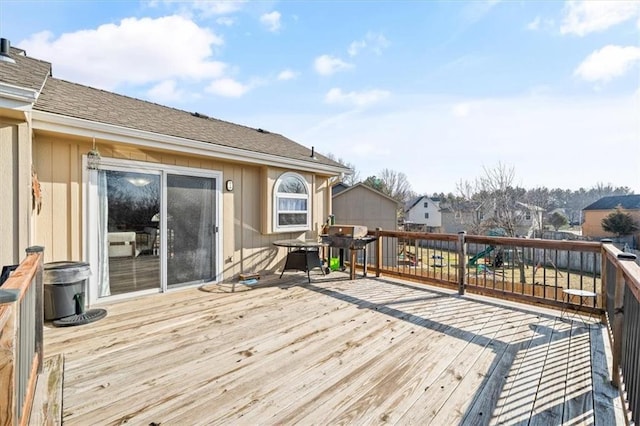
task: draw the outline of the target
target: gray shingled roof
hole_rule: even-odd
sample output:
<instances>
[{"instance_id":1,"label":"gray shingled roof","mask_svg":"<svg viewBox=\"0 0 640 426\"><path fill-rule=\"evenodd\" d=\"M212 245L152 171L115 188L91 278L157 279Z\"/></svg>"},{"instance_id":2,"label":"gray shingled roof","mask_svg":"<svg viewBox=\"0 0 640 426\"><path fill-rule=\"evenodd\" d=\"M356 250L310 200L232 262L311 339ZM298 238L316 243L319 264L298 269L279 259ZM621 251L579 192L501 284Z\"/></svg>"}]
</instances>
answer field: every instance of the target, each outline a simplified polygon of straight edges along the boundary
<instances>
[{"instance_id":1,"label":"gray shingled roof","mask_svg":"<svg viewBox=\"0 0 640 426\"><path fill-rule=\"evenodd\" d=\"M12 64L0 61L0 81L13 85L28 88L33 90L40 91L44 83L47 76L51 74L51 65L50 63L25 56L23 50L14 48L10 48L9 56L17 62Z\"/></svg>"},{"instance_id":2,"label":"gray shingled roof","mask_svg":"<svg viewBox=\"0 0 640 426\"><path fill-rule=\"evenodd\" d=\"M622 196L612 196L604 197L587 206L582 210L610 210L614 209L618 206L620 206L624 209L629 210L640 210L640 195L624 195Z\"/></svg>"},{"instance_id":3,"label":"gray shingled roof","mask_svg":"<svg viewBox=\"0 0 640 426\"><path fill-rule=\"evenodd\" d=\"M315 160L311 160L311 149L276 133L240 125L173 108L62 80L50 76L50 64L17 54L13 48L11 57L16 60L16 64L0 63L0 80L14 85L42 90L34 106L35 110L143 131L166 135L254 152L275 155L293 160L312 161L317 164L323 164L348 170L345 166L316 153Z\"/></svg>"}]
</instances>

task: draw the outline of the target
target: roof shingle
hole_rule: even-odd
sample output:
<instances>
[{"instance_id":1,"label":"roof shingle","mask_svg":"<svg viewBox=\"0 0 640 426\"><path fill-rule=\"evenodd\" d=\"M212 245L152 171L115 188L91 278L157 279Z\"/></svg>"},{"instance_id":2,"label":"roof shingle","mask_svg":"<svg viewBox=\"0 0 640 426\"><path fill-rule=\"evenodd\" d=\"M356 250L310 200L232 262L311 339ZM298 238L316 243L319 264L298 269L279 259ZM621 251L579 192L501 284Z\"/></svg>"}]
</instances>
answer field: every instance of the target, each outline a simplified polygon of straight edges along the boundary
<instances>
[{"instance_id":1,"label":"roof shingle","mask_svg":"<svg viewBox=\"0 0 640 426\"><path fill-rule=\"evenodd\" d=\"M629 210L640 210L640 195L624 195L620 196L612 196L604 197L587 206L582 210L609 210L614 209L620 206L624 209Z\"/></svg>"},{"instance_id":2,"label":"roof shingle","mask_svg":"<svg viewBox=\"0 0 640 426\"><path fill-rule=\"evenodd\" d=\"M0 81L19 86L41 91L34 106L36 110L111 125L239 149L257 153L269 154L300 161L308 161L347 170L343 165L317 153L312 161L310 149L279 134L232 123L134 98L51 77L51 64L21 55L19 49L12 48L11 57L16 60L16 64L0 63Z\"/></svg>"}]
</instances>

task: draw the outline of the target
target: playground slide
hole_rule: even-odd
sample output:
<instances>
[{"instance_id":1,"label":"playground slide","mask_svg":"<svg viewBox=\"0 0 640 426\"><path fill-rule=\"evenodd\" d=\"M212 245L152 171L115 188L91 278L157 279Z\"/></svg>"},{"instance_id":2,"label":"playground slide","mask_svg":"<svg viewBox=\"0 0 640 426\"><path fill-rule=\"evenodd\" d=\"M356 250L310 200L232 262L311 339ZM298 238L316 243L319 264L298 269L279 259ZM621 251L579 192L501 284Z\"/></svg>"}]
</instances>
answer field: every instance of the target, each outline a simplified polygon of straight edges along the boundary
<instances>
[{"instance_id":1,"label":"playground slide","mask_svg":"<svg viewBox=\"0 0 640 426\"><path fill-rule=\"evenodd\" d=\"M495 248L495 247L490 245L484 250L478 253L469 260L468 265L469 266L476 266L477 260L481 258L490 254Z\"/></svg>"}]
</instances>

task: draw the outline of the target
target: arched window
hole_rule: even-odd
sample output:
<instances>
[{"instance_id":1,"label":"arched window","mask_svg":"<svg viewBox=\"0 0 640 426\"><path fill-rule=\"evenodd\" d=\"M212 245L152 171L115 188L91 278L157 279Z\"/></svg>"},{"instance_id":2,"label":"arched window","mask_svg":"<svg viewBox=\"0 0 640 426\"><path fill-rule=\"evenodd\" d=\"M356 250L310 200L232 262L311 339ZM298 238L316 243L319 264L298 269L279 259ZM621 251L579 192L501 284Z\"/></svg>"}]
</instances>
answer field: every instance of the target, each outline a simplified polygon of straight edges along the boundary
<instances>
[{"instance_id":1,"label":"arched window","mask_svg":"<svg viewBox=\"0 0 640 426\"><path fill-rule=\"evenodd\" d=\"M274 207L275 211L274 220L274 230L277 232L302 231L308 230L310 226L310 205L309 192L306 182L300 175L291 172L282 174L275 184L274 197Z\"/></svg>"}]
</instances>

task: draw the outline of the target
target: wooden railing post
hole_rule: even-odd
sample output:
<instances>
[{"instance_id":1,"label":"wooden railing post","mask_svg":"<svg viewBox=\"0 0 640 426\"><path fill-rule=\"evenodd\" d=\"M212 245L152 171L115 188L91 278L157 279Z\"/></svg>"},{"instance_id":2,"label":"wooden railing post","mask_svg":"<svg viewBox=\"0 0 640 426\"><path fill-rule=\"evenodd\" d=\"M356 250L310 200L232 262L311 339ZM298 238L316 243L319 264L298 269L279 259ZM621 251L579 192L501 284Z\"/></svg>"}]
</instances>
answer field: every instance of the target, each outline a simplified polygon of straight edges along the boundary
<instances>
[{"instance_id":1,"label":"wooden railing post","mask_svg":"<svg viewBox=\"0 0 640 426\"><path fill-rule=\"evenodd\" d=\"M40 246L32 246L25 249L27 256L40 254L40 259L38 263L36 273L34 278L35 284L35 293L36 297L35 302L35 349L38 359L38 374L42 373L44 351L43 350L44 309L44 285L43 281L44 255L44 247Z\"/></svg>"},{"instance_id":2,"label":"wooden railing post","mask_svg":"<svg viewBox=\"0 0 640 426\"><path fill-rule=\"evenodd\" d=\"M600 283L601 287L600 291L601 297L601 307L604 311L604 313L601 317L601 322L606 325L606 316L608 299L607 298L608 279L607 272L607 252L604 247L604 245L608 244L612 244L612 239L602 239L601 242L603 246L601 252L601 264Z\"/></svg>"},{"instance_id":3,"label":"wooden railing post","mask_svg":"<svg viewBox=\"0 0 640 426\"><path fill-rule=\"evenodd\" d=\"M466 257L467 248L465 240L465 231L458 232L458 291L460 295L463 295L465 291L466 264L467 260L466 261L467 255Z\"/></svg>"},{"instance_id":4,"label":"wooden railing post","mask_svg":"<svg viewBox=\"0 0 640 426\"><path fill-rule=\"evenodd\" d=\"M381 273L382 262L383 250L383 246L380 235L382 228L377 227L375 231L376 239L376 266L375 264L376 270L376 277L380 277Z\"/></svg>"},{"instance_id":5,"label":"wooden railing post","mask_svg":"<svg viewBox=\"0 0 640 426\"><path fill-rule=\"evenodd\" d=\"M620 379L621 375L620 366L622 355L622 342L624 319L624 302L625 282L622 269L618 267L616 271L616 278L614 304L613 342L612 353L612 383L616 388L620 388ZM633 253L622 253L617 254L618 261L628 260L635 261L636 257Z\"/></svg>"}]
</instances>

